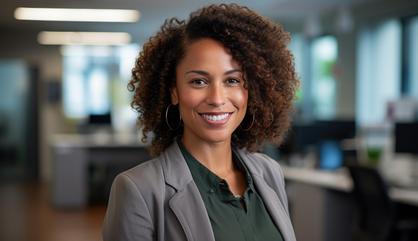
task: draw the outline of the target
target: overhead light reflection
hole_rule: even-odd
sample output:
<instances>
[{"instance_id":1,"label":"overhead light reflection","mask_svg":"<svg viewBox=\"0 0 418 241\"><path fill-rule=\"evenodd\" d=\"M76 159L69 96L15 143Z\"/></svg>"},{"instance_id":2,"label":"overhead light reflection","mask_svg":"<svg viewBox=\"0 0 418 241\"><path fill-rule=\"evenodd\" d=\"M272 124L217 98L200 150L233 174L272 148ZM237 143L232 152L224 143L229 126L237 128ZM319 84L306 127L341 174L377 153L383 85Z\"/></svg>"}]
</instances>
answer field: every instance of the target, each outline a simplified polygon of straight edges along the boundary
<instances>
[{"instance_id":1,"label":"overhead light reflection","mask_svg":"<svg viewBox=\"0 0 418 241\"><path fill-rule=\"evenodd\" d=\"M120 45L127 44L131 42L131 37L129 33L121 32L61 32L43 31L38 34L38 43L45 45Z\"/></svg>"},{"instance_id":2,"label":"overhead light reflection","mask_svg":"<svg viewBox=\"0 0 418 241\"><path fill-rule=\"evenodd\" d=\"M21 20L53 21L63 21L86 22L136 22L139 20L140 14L138 10L114 9L86 9L64 8L32 8L20 7L15 10L14 15L16 19Z\"/></svg>"}]
</instances>

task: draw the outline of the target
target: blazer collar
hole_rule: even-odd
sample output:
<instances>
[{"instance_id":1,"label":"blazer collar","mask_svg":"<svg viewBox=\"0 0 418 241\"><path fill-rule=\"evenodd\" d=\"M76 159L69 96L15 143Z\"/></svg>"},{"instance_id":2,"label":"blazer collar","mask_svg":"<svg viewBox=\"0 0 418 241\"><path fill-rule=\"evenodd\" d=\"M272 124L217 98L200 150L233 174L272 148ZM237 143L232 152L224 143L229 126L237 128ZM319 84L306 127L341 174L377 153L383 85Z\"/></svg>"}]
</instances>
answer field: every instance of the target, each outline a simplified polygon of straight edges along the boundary
<instances>
[{"instance_id":1,"label":"blazer collar","mask_svg":"<svg viewBox=\"0 0 418 241\"><path fill-rule=\"evenodd\" d=\"M266 179L263 174L263 170L260 165L256 165L260 161L245 150L239 149L238 151L243 161L247 166L249 171L253 177L254 183L258 192L261 196L264 203L275 224L279 228L284 240L289 241L296 241L296 239L290 219L288 212L283 205L280 205L281 201L280 201L277 193L270 186L266 181Z\"/></svg>"},{"instance_id":2,"label":"blazer collar","mask_svg":"<svg viewBox=\"0 0 418 241\"><path fill-rule=\"evenodd\" d=\"M209 218L207 214L203 200L197 187L193 180L191 173L177 143L173 142L163 153L163 170L167 185L173 187L176 191L169 201L169 206L177 217L185 233L188 240L215 241ZM276 193L265 180L261 166L256 164L259 160L252 158L250 154L245 150L237 150L252 176L254 181L255 186L262 198L274 222L280 230L285 241L296 241L288 213L281 203Z\"/></svg>"},{"instance_id":3,"label":"blazer collar","mask_svg":"<svg viewBox=\"0 0 418 241\"><path fill-rule=\"evenodd\" d=\"M184 189L186 185L193 181L191 173L176 141L175 141L162 153L163 157L163 169L166 183L171 186L178 191Z\"/></svg>"},{"instance_id":4,"label":"blazer collar","mask_svg":"<svg viewBox=\"0 0 418 241\"><path fill-rule=\"evenodd\" d=\"M175 194L171 197L169 197L169 206L177 218L181 225L188 241L196 240L203 241L215 241L213 232L209 218L203 200L197 187L193 180L191 173L176 141L175 142L163 152L163 171L165 176L166 184L172 187L176 190Z\"/></svg>"}]
</instances>

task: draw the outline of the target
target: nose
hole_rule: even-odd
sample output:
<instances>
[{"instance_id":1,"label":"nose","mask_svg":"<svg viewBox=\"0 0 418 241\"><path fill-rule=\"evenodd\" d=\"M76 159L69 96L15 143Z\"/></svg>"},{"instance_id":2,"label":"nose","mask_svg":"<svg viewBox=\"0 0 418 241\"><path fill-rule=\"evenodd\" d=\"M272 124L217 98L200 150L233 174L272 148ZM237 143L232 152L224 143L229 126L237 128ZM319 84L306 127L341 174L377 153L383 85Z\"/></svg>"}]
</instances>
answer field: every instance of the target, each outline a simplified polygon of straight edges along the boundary
<instances>
[{"instance_id":1,"label":"nose","mask_svg":"<svg viewBox=\"0 0 418 241\"><path fill-rule=\"evenodd\" d=\"M222 85L220 84L212 84L209 89L208 87L207 102L208 104L216 107L221 106L225 104L225 91Z\"/></svg>"}]
</instances>

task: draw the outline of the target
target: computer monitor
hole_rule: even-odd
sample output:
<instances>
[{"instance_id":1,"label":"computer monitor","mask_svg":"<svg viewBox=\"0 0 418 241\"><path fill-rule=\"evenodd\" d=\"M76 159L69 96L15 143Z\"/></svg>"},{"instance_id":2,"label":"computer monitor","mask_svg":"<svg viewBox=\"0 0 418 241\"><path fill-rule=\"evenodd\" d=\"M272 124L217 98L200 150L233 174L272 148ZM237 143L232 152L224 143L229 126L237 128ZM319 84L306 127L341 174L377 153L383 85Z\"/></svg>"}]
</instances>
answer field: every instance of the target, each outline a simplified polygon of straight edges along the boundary
<instances>
[{"instance_id":1,"label":"computer monitor","mask_svg":"<svg viewBox=\"0 0 418 241\"><path fill-rule=\"evenodd\" d=\"M400 123L395 123L395 131L394 129L395 137L395 152L398 153L403 153L418 154L418 122L408 122L402 123L398 122Z\"/></svg>"},{"instance_id":2,"label":"computer monitor","mask_svg":"<svg viewBox=\"0 0 418 241\"><path fill-rule=\"evenodd\" d=\"M305 154L312 151L317 154L319 168L332 170L338 168L345 163L348 158L353 159L356 155L356 151L342 149L341 140L355 138L356 130L356 124L354 120L330 120L328 121L316 121L308 123L295 123L291 128L283 144L279 148L279 153L285 156L289 156L295 153Z\"/></svg>"},{"instance_id":3,"label":"computer monitor","mask_svg":"<svg viewBox=\"0 0 418 241\"><path fill-rule=\"evenodd\" d=\"M340 141L346 139L351 139L355 137L356 131L356 124L354 120L331 120L327 121L317 121L315 124L316 128L320 131L319 138L322 140L331 140Z\"/></svg>"},{"instance_id":4,"label":"computer monitor","mask_svg":"<svg viewBox=\"0 0 418 241\"><path fill-rule=\"evenodd\" d=\"M317 146L325 141L336 141L338 142L345 139L351 139L355 137L356 131L356 125L354 120L332 120L328 121L316 121L308 123L296 123L291 127L283 145L278 149L287 152L285 153L298 152L304 152L310 146Z\"/></svg>"},{"instance_id":5,"label":"computer monitor","mask_svg":"<svg viewBox=\"0 0 418 241\"><path fill-rule=\"evenodd\" d=\"M296 123L292 125L292 126L285 137L283 143L279 147L279 152L284 155L289 155L293 153L298 153L305 152L308 147L316 144L318 140L318 134L317 130L312 123L307 124L305 123L302 124Z\"/></svg>"},{"instance_id":6,"label":"computer monitor","mask_svg":"<svg viewBox=\"0 0 418 241\"><path fill-rule=\"evenodd\" d=\"M88 118L88 124L91 125L111 125L111 114L109 113L106 113L102 114L90 114Z\"/></svg>"}]
</instances>

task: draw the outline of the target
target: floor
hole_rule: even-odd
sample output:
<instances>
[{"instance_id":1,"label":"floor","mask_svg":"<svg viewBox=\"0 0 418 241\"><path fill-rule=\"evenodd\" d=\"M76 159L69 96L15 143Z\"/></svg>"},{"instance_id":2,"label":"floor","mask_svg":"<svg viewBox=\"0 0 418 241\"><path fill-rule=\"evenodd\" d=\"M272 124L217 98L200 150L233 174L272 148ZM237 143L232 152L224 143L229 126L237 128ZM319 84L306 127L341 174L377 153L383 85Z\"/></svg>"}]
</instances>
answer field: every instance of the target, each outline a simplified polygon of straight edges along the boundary
<instances>
[{"instance_id":1,"label":"floor","mask_svg":"<svg viewBox=\"0 0 418 241\"><path fill-rule=\"evenodd\" d=\"M3 241L92 241L101 241L101 227L105 212L105 204L96 204L82 210L66 210L54 208L49 202L48 191L48 187L42 184L0 183L0 240Z\"/></svg>"}]
</instances>

